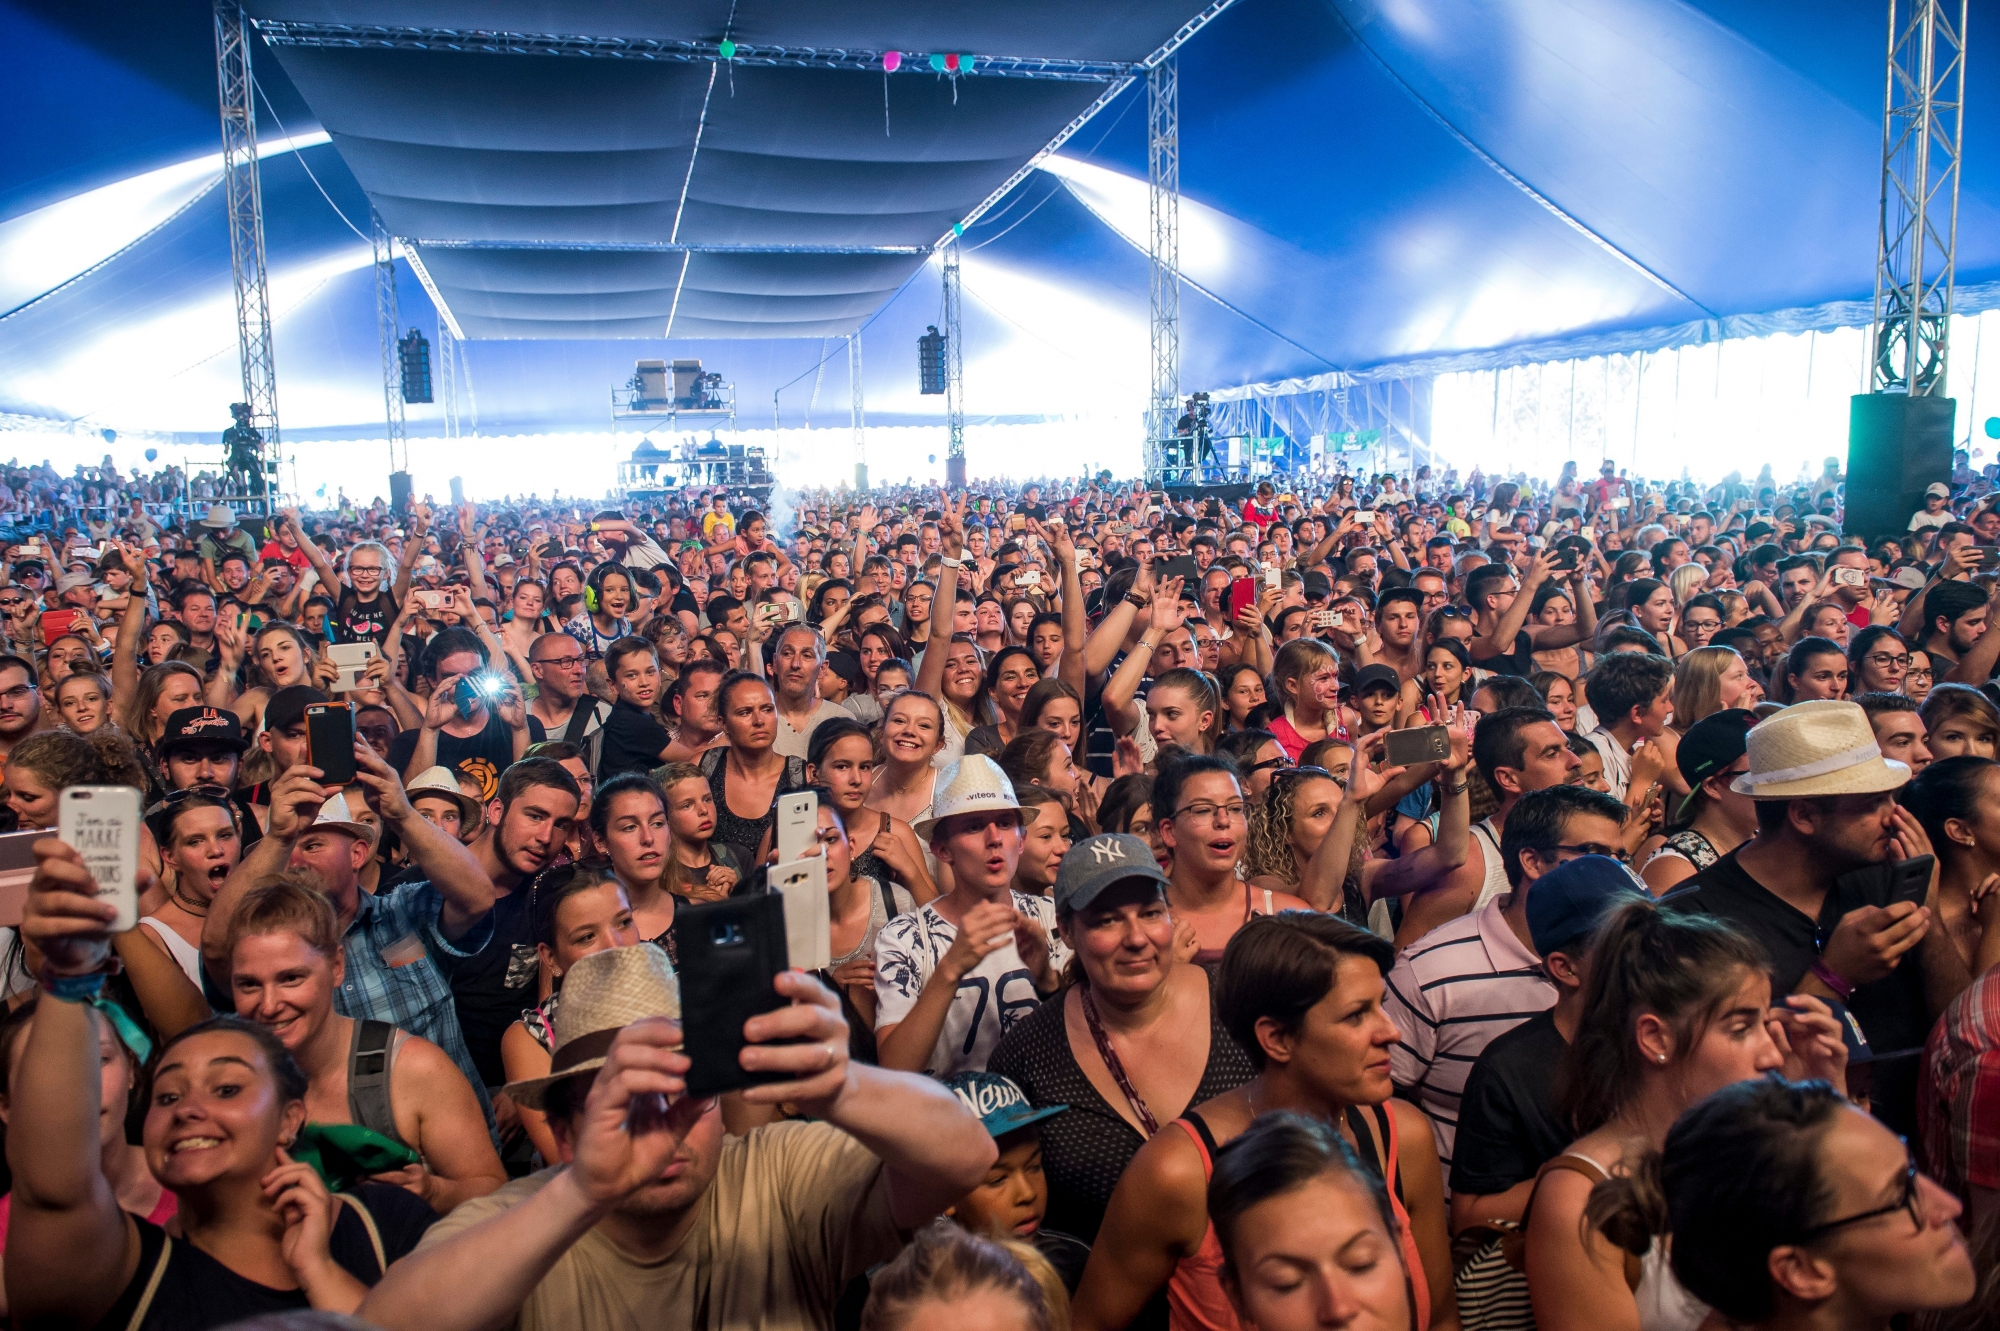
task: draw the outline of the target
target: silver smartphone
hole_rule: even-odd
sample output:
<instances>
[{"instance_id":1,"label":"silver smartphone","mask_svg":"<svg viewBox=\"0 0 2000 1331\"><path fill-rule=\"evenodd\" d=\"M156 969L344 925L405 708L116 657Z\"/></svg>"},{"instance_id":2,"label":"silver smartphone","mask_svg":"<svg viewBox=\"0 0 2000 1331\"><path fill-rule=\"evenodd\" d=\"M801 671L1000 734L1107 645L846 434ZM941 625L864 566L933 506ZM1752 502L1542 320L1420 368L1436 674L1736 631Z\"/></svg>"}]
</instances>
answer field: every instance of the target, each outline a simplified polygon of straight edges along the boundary
<instances>
[{"instance_id":1,"label":"silver smartphone","mask_svg":"<svg viewBox=\"0 0 2000 1331\"><path fill-rule=\"evenodd\" d=\"M136 881L141 827L141 797L138 789L127 786L69 786L59 796L58 838L79 852L96 883L98 896L111 900L119 912L108 928L113 932L126 932L138 925L138 893Z\"/></svg>"}]
</instances>

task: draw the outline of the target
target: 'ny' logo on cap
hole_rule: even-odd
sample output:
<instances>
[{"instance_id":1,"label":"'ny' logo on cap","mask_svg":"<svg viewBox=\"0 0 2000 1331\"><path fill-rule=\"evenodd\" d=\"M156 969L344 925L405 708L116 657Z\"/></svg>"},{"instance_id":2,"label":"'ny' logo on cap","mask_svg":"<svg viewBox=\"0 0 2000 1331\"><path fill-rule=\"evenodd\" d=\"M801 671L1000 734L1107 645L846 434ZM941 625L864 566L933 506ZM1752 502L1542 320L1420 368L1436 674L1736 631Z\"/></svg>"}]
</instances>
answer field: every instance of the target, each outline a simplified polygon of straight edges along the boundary
<instances>
[{"instance_id":1,"label":"'ny' logo on cap","mask_svg":"<svg viewBox=\"0 0 2000 1331\"><path fill-rule=\"evenodd\" d=\"M1126 853L1119 843L1108 840L1093 842L1091 849L1095 862L1100 863L1113 860L1120 861L1126 858Z\"/></svg>"}]
</instances>

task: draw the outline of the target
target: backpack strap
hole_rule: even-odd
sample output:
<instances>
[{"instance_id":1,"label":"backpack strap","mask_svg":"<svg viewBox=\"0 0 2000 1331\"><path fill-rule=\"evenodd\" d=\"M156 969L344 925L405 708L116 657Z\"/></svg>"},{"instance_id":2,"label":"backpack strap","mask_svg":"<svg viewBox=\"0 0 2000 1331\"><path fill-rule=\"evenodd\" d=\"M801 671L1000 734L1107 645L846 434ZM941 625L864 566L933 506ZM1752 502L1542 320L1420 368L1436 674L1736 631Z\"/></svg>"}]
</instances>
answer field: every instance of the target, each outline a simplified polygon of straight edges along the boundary
<instances>
[{"instance_id":1,"label":"backpack strap","mask_svg":"<svg viewBox=\"0 0 2000 1331\"><path fill-rule=\"evenodd\" d=\"M151 1273L135 1306L134 1311L127 1325L126 1331L139 1331L156 1296L163 1279L174 1246L172 1238L162 1232L162 1248L156 1259Z\"/></svg>"},{"instance_id":2,"label":"backpack strap","mask_svg":"<svg viewBox=\"0 0 2000 1331\"><path fill-rule=\"evenodd\" d=\"M386 1272L387 1264L386 1251L376 1221L367 1207L357 1196L345 1192L332 1194L337 1201L351 1209L361 1222L368 1236L377 1265L376 1280L380 1279Z\"/></svg>"},{"instance_id":3,"label":"backpack strap","mask_svg":"<svg viewBox=\"0 0 2000 1331\"><path fill-rule=\"evenodd\" d=\"M396 1028L389 1023L371 1019L359 1019L355 1021L348 1062L348 1098L350 1114L354 1122L396 1142L402 1141L396 1126L391 1100L390 1083Z\"/></svg>"},{"instance_id":4,"label":"backpack strap","mask_svg":"<svg viewBox=\"0 0 2000 1331\"><path fill-rule=\"evenodd\" d=\"M584 736L596 712L599 701L594 695L587 694L573 706L571 715L565 726L561 738L566 742L581 747Z\"/></svg>"}]
</instances>

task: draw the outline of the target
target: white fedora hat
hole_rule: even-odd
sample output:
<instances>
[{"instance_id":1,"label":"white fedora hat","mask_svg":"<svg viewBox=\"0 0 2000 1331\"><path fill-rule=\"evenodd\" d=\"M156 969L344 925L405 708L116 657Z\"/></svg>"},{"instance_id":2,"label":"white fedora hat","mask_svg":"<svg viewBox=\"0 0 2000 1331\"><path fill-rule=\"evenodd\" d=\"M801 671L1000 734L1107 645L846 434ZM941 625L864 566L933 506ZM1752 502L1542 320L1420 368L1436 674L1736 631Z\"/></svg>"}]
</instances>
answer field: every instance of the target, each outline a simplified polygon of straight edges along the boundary
<instances>
[{"instance_id":1,"label":"white fedora hat","mask_svg":"<svg viewBox=\"0 0 2000 1331\"><path fill-rule=\"evenodd\" d=\"M1732 791L1760 800L1876 793L1901 788L1912 775L1906 764L1882 758L1866 714L1857 703L1834 700L1814 700L1794 704L1753 727L1747 736L1750 771L1731 782Z\"/></svg>"},{"instance_id":2,"label":"white fedora hat","mask_svg":"<svg viewBox=\"0 0 2000 1331\"><path fill-rule=\"evenodd\" d=\"M944 770L936 787L932 804L911 826L918 837L927 839L938 823L950 817L999 809L1020 810L1012 782L992 759L984 755L969 755Z\"/></svg>"}]
</instances>

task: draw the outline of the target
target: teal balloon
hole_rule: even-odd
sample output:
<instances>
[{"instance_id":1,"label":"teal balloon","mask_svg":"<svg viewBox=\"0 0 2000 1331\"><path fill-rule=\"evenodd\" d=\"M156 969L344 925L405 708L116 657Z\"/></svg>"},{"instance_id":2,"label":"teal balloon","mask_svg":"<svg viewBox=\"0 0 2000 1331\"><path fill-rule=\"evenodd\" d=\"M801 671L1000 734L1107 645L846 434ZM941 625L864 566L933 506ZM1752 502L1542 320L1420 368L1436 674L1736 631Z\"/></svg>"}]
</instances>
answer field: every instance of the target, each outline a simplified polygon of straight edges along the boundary
<instances>
[{"instance_id":1,"label":"teal balloon","mask_svg":"<svg viewBox=\"0 0 2000 1331\"><path fill-rule=\"evenodd\" d=\"M929 65L935 72L944 72L946 65L943 53L929 55Z\"/></svg>"},{"instance_id":2,"label":"teal balloon","mask_svg":"<svg viewBox=\"0 0 2000 1331\"><path fill-rule=\"evenodd\" d=\"M1984 424L1985 434L1990 438L2000 439L2000 417L1988 417Z\"/></svg>"}]
</instances>

